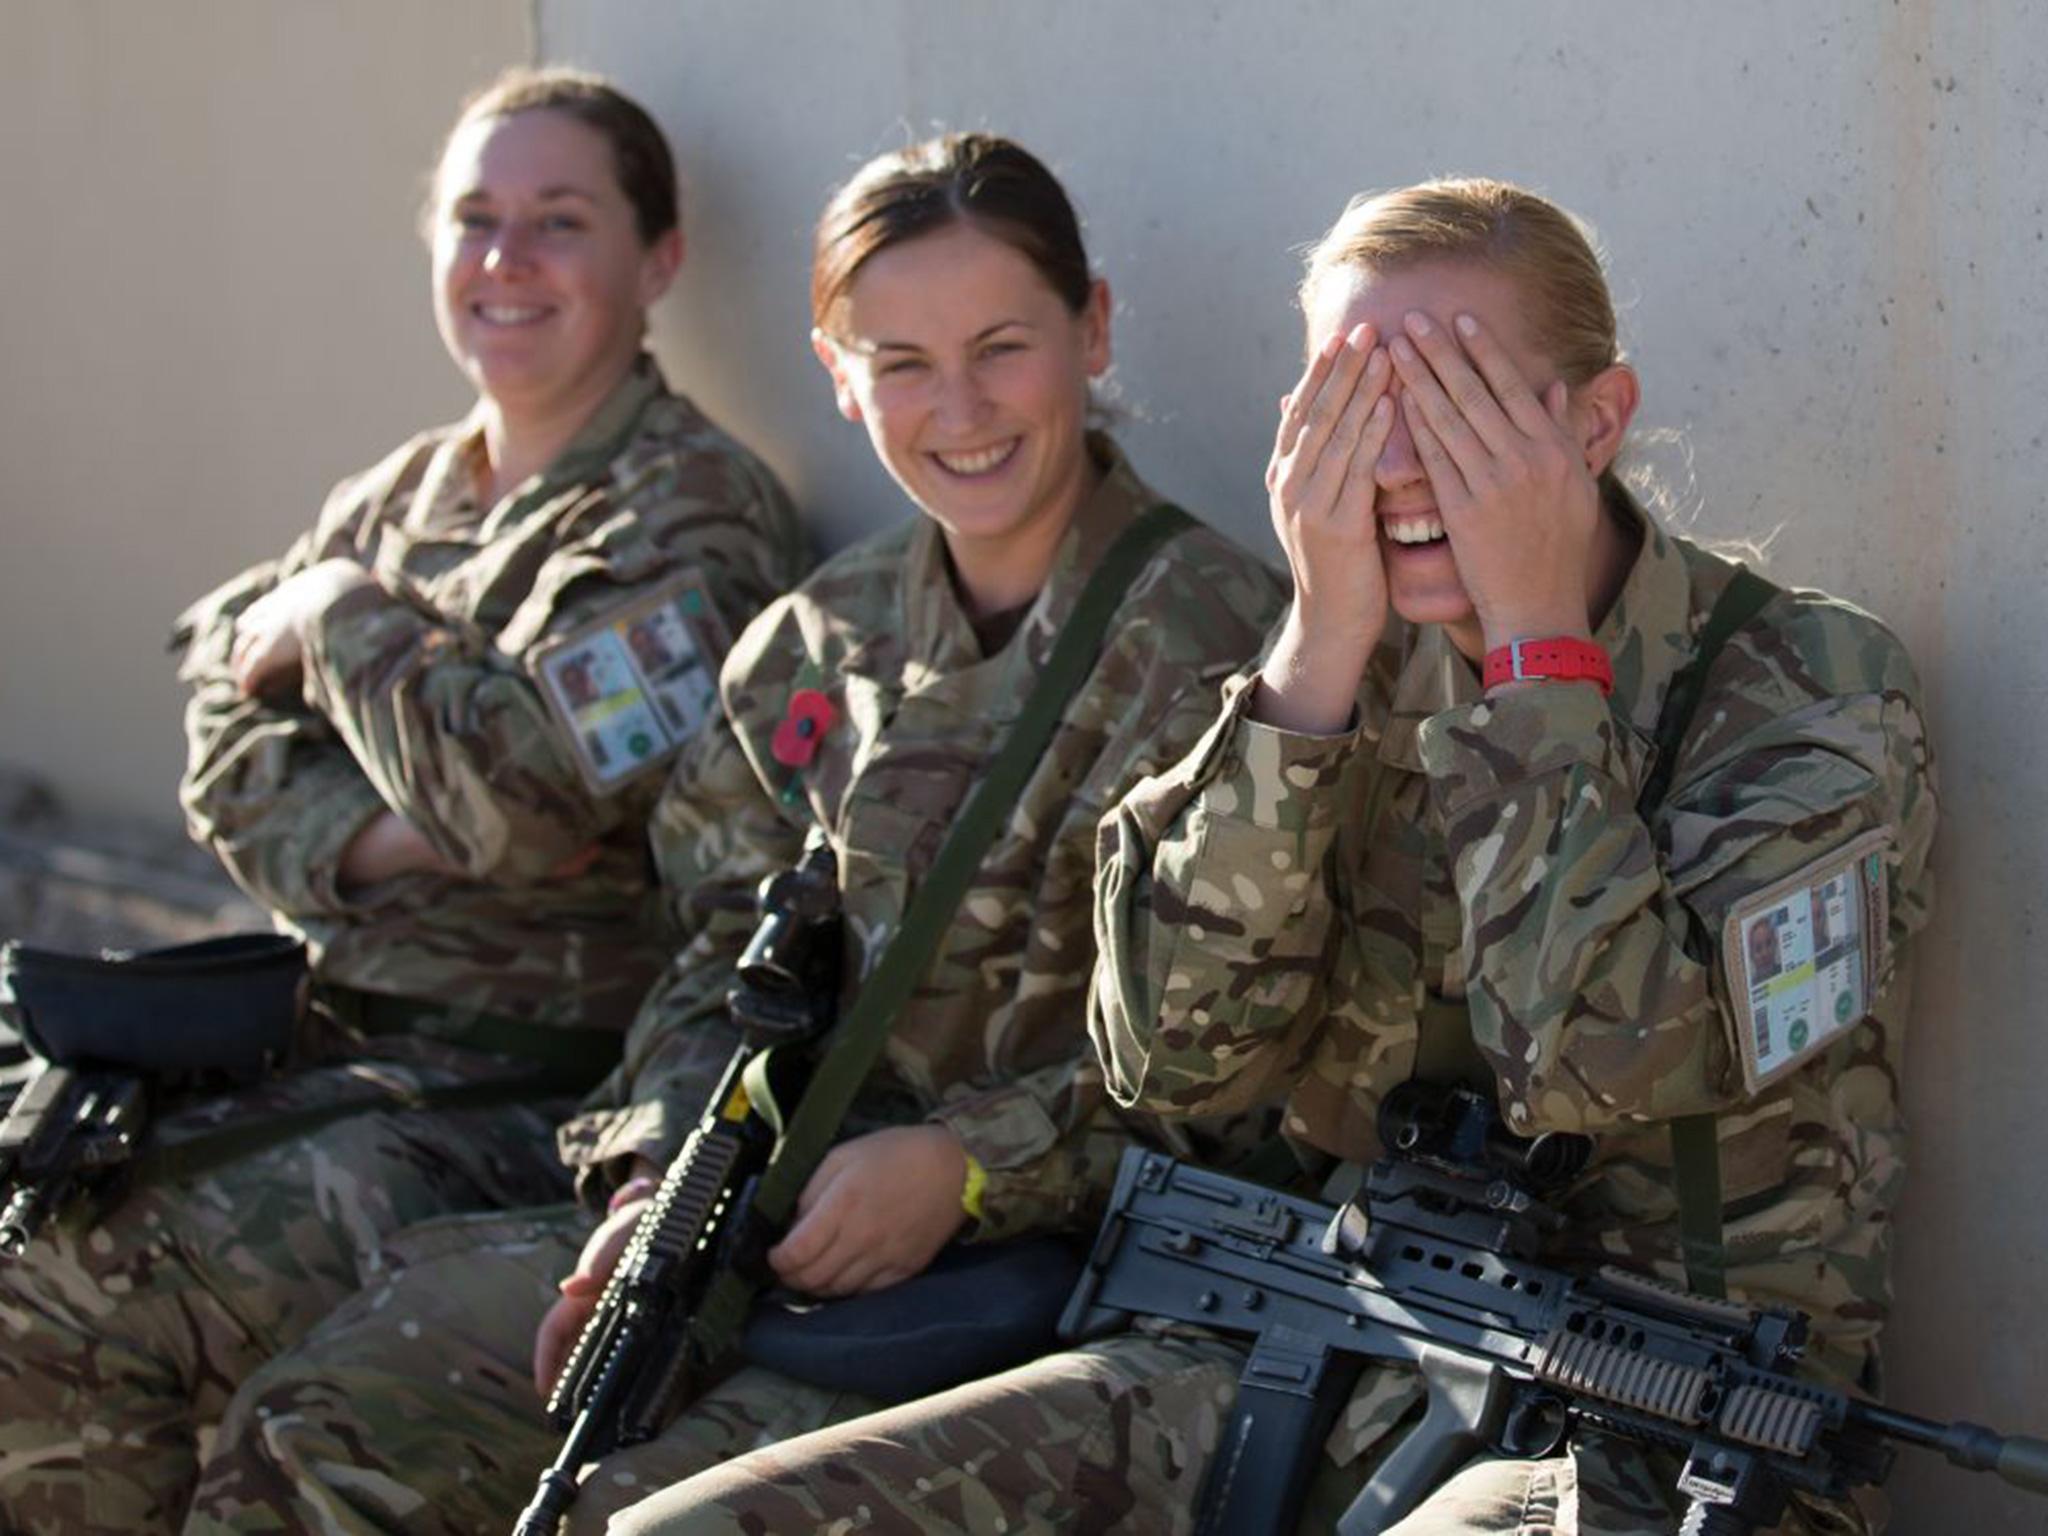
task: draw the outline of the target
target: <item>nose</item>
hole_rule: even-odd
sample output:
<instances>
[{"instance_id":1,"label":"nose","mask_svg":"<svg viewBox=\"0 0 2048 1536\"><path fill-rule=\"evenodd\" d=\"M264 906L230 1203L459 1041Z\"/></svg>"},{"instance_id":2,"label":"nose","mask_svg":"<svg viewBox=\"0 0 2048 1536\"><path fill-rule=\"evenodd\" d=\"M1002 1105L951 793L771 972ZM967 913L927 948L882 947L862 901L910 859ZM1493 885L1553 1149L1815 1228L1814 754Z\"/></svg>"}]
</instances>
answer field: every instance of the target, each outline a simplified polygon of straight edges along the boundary
<instances>
[{"instance_id":1,"label":"nose","mask_svg":"<svg viewBox=\"0 0 2048 1536\"><path fill-rule=\"evenodd\" d=\"M524 270L531 262L532 236L526 225L519 220L507 220L497 228L483 259L485 271L498 275Z\"/></svg>"},{"instance_id":2,"label":"nose","mask_svg":"<svg viewBox=\"0 0 2048 1536\"><path fill-rule=\"evenodd\" d=\"M935 414L938 424L945 430L969 429L977 425L988 414L990 399L972 367L942 370L938 382L938 397L935 403Z\"/></svg>"},{"instance_id":3,"label":"nose","mask_svg":"<svg viewBox=\"0 0 2048 1536\"><path fill-rule=\"evenodd\" d=\"M1402 405L1400 384L1397 379L1388 390L1394 410L1393 426L1374 467L1375 484L1381 492L1395 491L1426 481L1427 477L1408 426Z\"/></svg>"}]
</instances>

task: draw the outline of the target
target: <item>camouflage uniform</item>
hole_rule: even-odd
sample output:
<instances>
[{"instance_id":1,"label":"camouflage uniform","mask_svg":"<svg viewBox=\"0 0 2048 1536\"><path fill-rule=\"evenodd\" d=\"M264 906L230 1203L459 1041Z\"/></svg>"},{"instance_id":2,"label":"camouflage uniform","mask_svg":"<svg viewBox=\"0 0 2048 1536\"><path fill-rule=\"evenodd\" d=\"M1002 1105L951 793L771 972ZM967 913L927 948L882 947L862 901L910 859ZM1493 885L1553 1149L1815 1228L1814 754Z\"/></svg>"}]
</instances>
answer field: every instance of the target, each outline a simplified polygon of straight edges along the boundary
<instances>
[{"instance_id":1,"label":"camouflage uniform","mask_svg":"<svg viewBox=\"0 0 2048 1536\"><path fill-rule=\"evenodd\" d=\"M1088 574L1114 537L1153 499L1105 440L1093 442L1105 474L1066 534L1046 583L1014 634L988 654L957 600L938 527L923 517L838 556L752 626L734 648L720 683L728 719L689 748L653 818L663 886L677 895L685 942L630 1033L624 1064L594 1109L564 1126L561 1148L592 1196L616 1184L635 1155L666 1162L696 1119L736 1040L722 1009L734 962L754 924L750 894L763 875L793 862L810 825L827 828L838 858L849 938L847 993L881 953L969 792L1027 697ZM1188 749L1213 715L1218 683L1253 654L1282 597L1273 573L1216 534L1196 528L1165 545L1134 581L1111 622L1104 649L976 874L920 990L897 1018L885 1055L848 1119L847 1134L926 1120L948 1124L988 1175L970 1242L1092 1226L1130 1130L1110 1107L1084 1027L1096 823L1130 785ZM228 1422L193 1509L192 1531L467 1531L508 1525L557 1447L526 1377L535 1327L589 1222L564 1212L551 1221L446 1223L403 1237L421 1256L251 1381ZM711 1391L662 1440L605 1461L574 1511L577 1528L596 1528L607 1508L724 1457L868 1407L749 1367ZM800 690L826 693L836 715L808 766L778 763L770 743ZM453 1341L457 1356L408 1345L413 1337ZM1203 1126L1195 1152L1236 1128Z\"/></svg>"},{"instance_id":2,"label":"camouflage uniform","mask_svg":"<svg viewBox=\"0 0 2048 1536\"><path fill-rule=\"evenodd\" d=\"M173 1529L198 1469L197 1434L255 1365L292 1342L379 1267L385 1234L442 1212L524 1205L568 1194L547 1139L560 1109L519 1084L532 1065L458 1044L479 1011L548 1031L586 1033L601 1065L668 951L659 900L645 866L644 830L659 774L599 797L585 788L524 666L532 650L693 566L734 628L801 575L805 544L788 499L765 466L665 387L651 360L643 360L548 472L489 509L476 504L470 467L481 446L480 422L424 434L334 492L314 529L281 560L254 568L200 602L182 620L192 762L182 792L191 827L249 892L309 939L320 983L411 1003L413 1031L366 1038L328 1020L306 1068L249 1091L177 1107L157 1122L159 1144L178 1146L218 1128L361 1101L364 1110L223 1162L185 1188L163 1178L36 1244L23 1262L0 1270L0 1523L22 1532ZM236 614L289 575L337 554L362 562L378 579L337 601L306 637L302 702L242 699L228 669ZM415 825L464 876L407 875L361 891L338 888L335 867L348 840L387 807ZM503 1107L406 1111L403 1100L419 1088L505 1083ZM548 871L594 843L596 860L566 879Z\"/></svg>"},{"instance_id":3,"label":"camouflage uniform","mask_svg":"<svg viewBox=\"0 0 2048 1536\"><path fill-rule=\"evenodd\" d=\"M1232 680L1223 717L1182 763L1134 790L1103 825L1092 1028L1118 1101L1168 1115L1224 1112L1285 1098L1289 1137L1344 1160L1373 1158L1378 1100L1412 1071L1428 998L1462 999L1512 1125L1598 1134L1597 1163L1569 1201L1564 1259L1613 1259L1681 1281L1666 1121L1696 1111L1718 1111L1731 1291L1753 1299L1791 1302L1815 1315L1818 1367L1838 1380L1875 1386L1875 1339L1888 1309L1889 1216L1901 1187L1902 1127L1896 1089L1907 985L1896 969L1872 1013L1806 1066L1751 1096L1737 1067L1717 942L1729 908L1871 828L1883 828L1893 966L1927 917L1935 793L1916 680L1899 643L1866 613L1810 592L1780 595L1720 655L1666 794L1646 823L1636 810L1666 692L1733 568L1629 509L1645 542L1599 638L1615 660L1616 690L1540 685L1483 699L1475 673L1436 628L1392 632L1371 662L1354 730L1329 739L1287 733L1249 720L1252 676ZM644 1504L622 1528L671 1535L820 1529L1186 1531L1241 1348L1191 1366L1188 1344L1133 1334L737 1462ZM1403 1536L1458 1530L1617 1533L1672 1530L1675 1462L1590 1435L1553 1463L1483 1462L1454 1479L1398 1528ZM1358 1487L1420 1400L1417 1378L1394 1368L1369 1371L1333 1433L1319 1491ZM1810 1510L1787 1529L1855 1530L1860 1514Z\"/></svg>"}]
</instances>

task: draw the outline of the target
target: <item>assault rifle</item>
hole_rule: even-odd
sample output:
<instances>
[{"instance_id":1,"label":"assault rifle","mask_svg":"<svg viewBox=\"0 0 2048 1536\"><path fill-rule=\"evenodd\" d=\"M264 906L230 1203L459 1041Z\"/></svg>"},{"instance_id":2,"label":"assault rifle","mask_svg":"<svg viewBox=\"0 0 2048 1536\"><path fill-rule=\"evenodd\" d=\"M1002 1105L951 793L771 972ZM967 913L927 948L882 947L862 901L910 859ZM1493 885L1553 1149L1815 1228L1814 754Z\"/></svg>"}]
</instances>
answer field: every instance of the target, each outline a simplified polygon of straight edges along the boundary
<instances>
[{"instance_id":1,"label":"assault rifle","mask_svg":"<svg viewBox=\"0 0 2048 1536\"><path fill-rule=\"evenodd\" d=\"M751 1210L751 1189L776 1145L776 1131L753 1103L763 1072L775 1103L793 1103L814 1061L813 1047L832 1022L842 946L836 859L822 835L814 832L798 864L763 881L758 898L760 921L739 963L726 1007L743 1036L698 1124L671 1163L558 1378L546 1411L566 1440L515 1527L515 1536L553 1536L576 1495L581 1467L621 1446L648 1440L666 1426L699 1378L736 1344L753 1292L769 1277L764 1255L774 1236Z\"/></svg>"},{"instance_id":2,"label":"assault rifle","mask_svg":"<svg viewBox=\"0 0 2048 1536\"><path fill-rule=\"evenodd\" d=\"M1429 1390L1427 1411L1338 1523L1339 1536L1378 1536L1474 1455L1490 1448L1523 1458L1553 1453L1578 1423L1684 1454L1677 1489L1690 1501L1681 1536L1743 1536L1778 1523L1794 1490L1833 1500L1889 1474L1895 1440L1941 1450L1953 1464L2048 1494L2048 1442L1891 1411L1797 1376L1808 1320L1791 1307L1754 1307L1700 1296L1613 1268L1585 1275L1543 1265L1532 1254L1562 1223L1542 1197L1575 1177L1591 1147L1580 1137L1515 1138L1478 1095L1413 1083L1387 1097L1379 1126L1390 1155L1370 1168L1361 1197L1338 1209L1135 1149L1126 1153L1098 1242L1061 1326L1064 1337L1095 1337L1146 1313L1256 1337L1235 1408L1205 1486L1196 1529L1206 1536L1292 1531L1323 1434L1364 1360L1414 1364Z\"/></svg>"},{"instance_id":3,"label":"assault rifle","mask_svg":"<svg viewBox=\"0 0 2048 1536\"><path fill-rule=\"evenodd\" d=\"M48 1218L88 1184L130 1160L147 1122L148 1087L142 1077L129 1072L82 1068L38 1060L0 1123L0 1261L20 1258Z\"/></svg>"}]
</instances>

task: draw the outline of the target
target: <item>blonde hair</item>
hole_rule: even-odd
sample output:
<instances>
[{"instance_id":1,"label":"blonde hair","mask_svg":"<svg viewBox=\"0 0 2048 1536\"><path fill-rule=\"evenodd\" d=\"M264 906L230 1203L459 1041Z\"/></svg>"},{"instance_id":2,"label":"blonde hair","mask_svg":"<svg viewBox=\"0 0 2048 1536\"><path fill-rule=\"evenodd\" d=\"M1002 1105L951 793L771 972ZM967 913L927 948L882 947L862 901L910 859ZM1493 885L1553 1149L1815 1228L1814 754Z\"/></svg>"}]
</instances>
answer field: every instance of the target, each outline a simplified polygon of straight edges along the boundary
<instances>
[{"instance_id":1,"label":"blonde hair","mask_svg":"<svg viewBox=\"0 0 2048 1536\"><path fill-rule=\"evenodd\" d=\"M1555 365L1568 384L1579 385L1621 359L1614 308L1594 236L1575 216L1533 192L1507 182L1483 178L1443 178L1352 199L1331 230L1310 249L1299 297L1306 311L1318 284L1340 268L1387 274L1438 259L1476 262L1513 280L1525 301L1523 320L1528 341Z\"/></svg>"}]
</instances>

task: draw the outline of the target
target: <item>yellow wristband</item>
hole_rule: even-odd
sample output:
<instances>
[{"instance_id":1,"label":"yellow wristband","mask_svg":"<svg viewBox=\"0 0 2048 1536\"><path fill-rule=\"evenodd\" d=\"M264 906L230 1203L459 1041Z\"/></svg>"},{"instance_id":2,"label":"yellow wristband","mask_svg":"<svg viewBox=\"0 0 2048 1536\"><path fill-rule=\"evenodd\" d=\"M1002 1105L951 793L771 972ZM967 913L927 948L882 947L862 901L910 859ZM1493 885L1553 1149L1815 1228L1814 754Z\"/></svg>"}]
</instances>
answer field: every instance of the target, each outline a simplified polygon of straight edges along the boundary
<instances>
[{"instance_id":1,"label":"yellow wristband","mask_svg":"<svg viewBox=\"0 0 2048 1536\"><path fill-rule=\"evenodd\" d=\"M961 1204L966 1213L977 1221L984 1220L982 1202L988 1176L985 1168L970 1152L966 1156L966 1172L961 1197Z\"/></svg>"}]
</instances>

